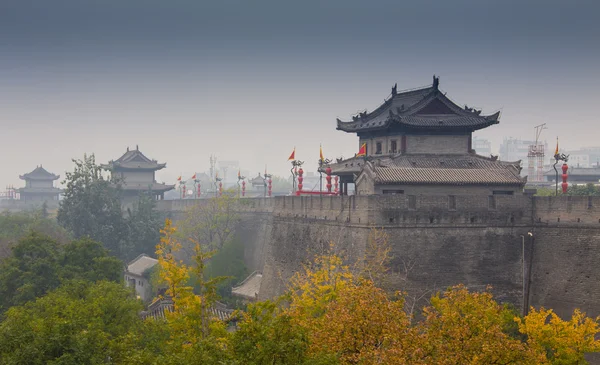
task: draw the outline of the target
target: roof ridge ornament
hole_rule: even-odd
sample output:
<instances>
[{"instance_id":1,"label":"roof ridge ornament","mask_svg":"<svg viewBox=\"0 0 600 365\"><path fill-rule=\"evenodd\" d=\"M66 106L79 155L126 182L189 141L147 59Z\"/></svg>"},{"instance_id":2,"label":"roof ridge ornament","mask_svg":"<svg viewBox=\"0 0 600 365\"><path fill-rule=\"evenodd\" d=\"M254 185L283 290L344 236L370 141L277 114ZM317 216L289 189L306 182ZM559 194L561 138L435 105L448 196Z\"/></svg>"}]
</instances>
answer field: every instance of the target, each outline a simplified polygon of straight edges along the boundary
<instances>
[{"instance_id":1,"label":"roof ridge ornament","mask_svg":"<svg viewBox=\"0 0 600 365\"><path fill-rule=\"evenodd\" d=\"M441 78L435 76L435 73L433 76L433 86L434 90L438 90L439 84L439 79Z\"/></svg>"},{"instance_id":2,"label":"roof ridge ornament","mask_svg":"<svg viewBox=\"0 0 600 365\"><path fill-rule=\"evenodd\" d=\"M392 88L391 95L393 96L397 94L397 83L395 83L395 84Z\"/></svg>"}]
</instances>

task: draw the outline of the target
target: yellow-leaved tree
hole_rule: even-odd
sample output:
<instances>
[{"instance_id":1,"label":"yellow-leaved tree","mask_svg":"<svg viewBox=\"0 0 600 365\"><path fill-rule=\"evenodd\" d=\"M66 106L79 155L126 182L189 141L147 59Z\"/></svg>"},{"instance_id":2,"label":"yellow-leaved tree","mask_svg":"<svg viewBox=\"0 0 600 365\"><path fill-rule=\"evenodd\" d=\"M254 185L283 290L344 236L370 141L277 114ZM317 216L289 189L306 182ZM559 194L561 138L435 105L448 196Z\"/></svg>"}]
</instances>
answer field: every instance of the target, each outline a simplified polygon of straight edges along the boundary
<instances>
[{"instance_id":1,"label":"yellow-leaved tree","mask_svg":"<svg viewBox=\"0 0 600 365\"><path fill-rule=\"evenodd\" d=\"M516 318L519 327L519 331L527 336L527 345L540 357L545 357L549 364L586 364L584 353L600 352L600 341L596 339L600 331L599 318L590 318L579 310L575 310L570 320L566 321L557 316L551 309L542 308L538 310L531 308L530 313L524 318Z\"/></svg>"}]
</instances>

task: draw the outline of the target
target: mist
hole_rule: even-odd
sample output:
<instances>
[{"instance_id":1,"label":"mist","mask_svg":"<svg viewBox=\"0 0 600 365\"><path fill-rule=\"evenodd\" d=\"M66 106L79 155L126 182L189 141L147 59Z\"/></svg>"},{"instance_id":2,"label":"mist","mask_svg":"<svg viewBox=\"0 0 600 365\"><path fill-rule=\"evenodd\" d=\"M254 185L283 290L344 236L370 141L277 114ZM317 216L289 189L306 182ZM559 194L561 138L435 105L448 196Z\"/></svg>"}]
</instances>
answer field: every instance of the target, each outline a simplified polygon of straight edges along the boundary
<instances>
[{"instance_id":1,"label":"mist","mask_svg":"<svg viewBox=\"0 0 600 365\"><path fill-rule=\"evenodd\" d=\"M288 157L294 147L309 172L316 170L320 144L327 158L353 155L359 149L357 136L335 130L337 118L347 120L358 111L376 109L397 82L399 90L429 85L434 74L440 76L440 89L459 104L483 109L483 114L502 111L500 124L474 134L492 141L494 151L505 136L532 140L535 124L548 123L542 137L552 144L558 135L562 147L573 148L599 145L593 128L597 118L592 107L600 95L597 91L600 25L596 22L600 4L592 1L513 1L495 2L463 1L448 2L417 1L307 1L299 3L226 1L212 2L184 1L99 1L85 2L60 0L49 2L2 1L0 9L0 121L2 129L0 184L21 186L18 176L42 164L47 170L62 175L73 167L71 160L93 152L100 164L116 158L137 145L149 157L168 164L157 175L157 180L173 184L178 176L208 170L211 153L221 160L237 160L243 170L289 175Z\"/></svg>"}]
</instances>

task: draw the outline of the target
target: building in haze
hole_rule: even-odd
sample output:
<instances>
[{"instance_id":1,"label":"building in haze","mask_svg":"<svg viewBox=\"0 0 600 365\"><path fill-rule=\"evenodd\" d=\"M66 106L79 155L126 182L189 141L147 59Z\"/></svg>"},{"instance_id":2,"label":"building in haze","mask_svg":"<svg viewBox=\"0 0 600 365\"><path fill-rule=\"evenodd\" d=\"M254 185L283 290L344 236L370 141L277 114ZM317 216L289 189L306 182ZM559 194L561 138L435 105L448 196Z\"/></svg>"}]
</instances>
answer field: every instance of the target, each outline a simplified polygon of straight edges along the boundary
<instances>
[{"instance_id":1,"label":"building in haze","mask_svg":"<svg viewBox=\"0 0 600 365\"><path fill-rule=\"evenodd\" d=\"M432 86L397 93L396 86L392 88L391 96L380 106L370 113L364 112L347 121L337 120L337 129L349 133L356 133L359 138L359 147L366 146L365 157L358 156L345 160L339 160L331 166L334 174L340 176L342 194L347 193L348 184L355 184L356 195L379 194L408 194L414 198L417 194L456 194L509 195L521 193L526 180L520 177L520 162L502 162L495 157L477 155L473 149L472 140L473 132L499 123L499 112L485 116L478 110L458 106L439 90L439 78L434 76Z\"/></svg>"},{"instance_id":2,"label":"building in haze","mask_svg":"<svg viewBox=\"0 0 600 365\"><path fill-rule=\"evenodd\" d=\"M531 140L524 140L517 138L509 137L504 139L499 149L499 159L507 161L522 161L522 171L521 175L526 175L530 169L530 165L529 167L530 160L528 156L530 146L536 144L536 142ZM546 156L544 164L552 157L553 150L550 150L546 141L537 143L543 145L543 148L546 152ZM535 171L537 166L532 166Z\"/></svg>"},{"instance_id":3,"label":"building in haze","mask_svg":"<svg viewBox=\"0 0 600 365\"><path fill-rule=\"evenodd\" d=\"M490 141L489 140L478 137L473 137L472 142L472 147L475 153L482 156L491 156L492 154L492 146Z\"/></svg>"},{"instance_id":4,"label":"building in haze","mask_svg":"<svg viewBox=\"0 0 600 365\"><path fill-rule=\"evenodd\" d=\"M54 187L54 181L60 178L60 176L49 172L40 165L30 172L18 177L25 181L25 187L19 189L20 200L27 201L35 201L39 202L50 201L59 201L59 196L62 191L61 189Z\"/></svg>"},{"instance_id":5,"label":"building in haze","mask_svg":"<svg viewBox=\"0 0 600 365\"><path fill-rule=\"evenodd\" d=\"M111 174L119 179L122 183L123 197L123 202L130 202L137 198L142 194L149 194L156 199L164 199L164 193L175 188L175 185L169 185L162 183L158 183L155 178L155 172L166 167L166 163L159 163L155 160L150 159L140 152L138 146L134 151L128 148L124 155L115 161L111 161L103 167L111 172Z\"/></svg>"}]
</instances>

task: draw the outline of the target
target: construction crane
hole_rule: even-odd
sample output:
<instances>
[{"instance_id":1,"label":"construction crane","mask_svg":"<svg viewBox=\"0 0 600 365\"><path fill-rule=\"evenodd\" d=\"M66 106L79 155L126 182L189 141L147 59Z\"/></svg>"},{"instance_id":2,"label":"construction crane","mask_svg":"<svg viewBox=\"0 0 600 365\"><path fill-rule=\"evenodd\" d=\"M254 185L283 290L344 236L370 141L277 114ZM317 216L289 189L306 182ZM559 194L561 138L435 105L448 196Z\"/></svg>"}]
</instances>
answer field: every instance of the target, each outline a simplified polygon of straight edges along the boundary
<instances>
[{"instance_id":1,"label":"construction crane","mask_svg":"<svg viewBox=\"0 0 600 365\"><path fill-rule=\"evenodd\" d=\"M535 131L535 140L534 144L529 145L528 158L528 171L529 181L534 182L539 182L543 181L543 171L545 152L545 145L540 143L540 137L544 129L549 129L546 127L546 123L543 123L534 127Z\"/></svg>"}]
</instances>

